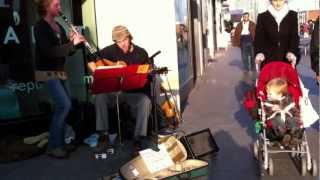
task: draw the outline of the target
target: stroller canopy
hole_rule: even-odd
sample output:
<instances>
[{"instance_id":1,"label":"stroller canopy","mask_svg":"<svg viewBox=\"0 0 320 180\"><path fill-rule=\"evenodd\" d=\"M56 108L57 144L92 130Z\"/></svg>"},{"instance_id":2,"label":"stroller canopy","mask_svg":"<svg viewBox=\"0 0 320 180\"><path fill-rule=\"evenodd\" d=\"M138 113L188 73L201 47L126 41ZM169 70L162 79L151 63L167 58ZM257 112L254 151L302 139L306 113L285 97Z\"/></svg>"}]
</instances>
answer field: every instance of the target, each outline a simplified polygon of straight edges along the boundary
<instances>
[{"instance_id":1,"label":"stroller canopy","mask_svg":"<svg viewBox=\"0 0 320 180\"><path fill-rule=\"evenodd\" d=\"M288 84L288 91L292 96L296 104L299 104L299 97L302 96L301 88L300 87L298 74L296 70L290 64L283 62L277 61L275 62L271 62L263 66L263 67L259 75L257 86L257 97L261 97L263 101L264 100L266 99L266 85L271 79L276 78L283 78L287 80Z\"/></svg>"}]
</instances>

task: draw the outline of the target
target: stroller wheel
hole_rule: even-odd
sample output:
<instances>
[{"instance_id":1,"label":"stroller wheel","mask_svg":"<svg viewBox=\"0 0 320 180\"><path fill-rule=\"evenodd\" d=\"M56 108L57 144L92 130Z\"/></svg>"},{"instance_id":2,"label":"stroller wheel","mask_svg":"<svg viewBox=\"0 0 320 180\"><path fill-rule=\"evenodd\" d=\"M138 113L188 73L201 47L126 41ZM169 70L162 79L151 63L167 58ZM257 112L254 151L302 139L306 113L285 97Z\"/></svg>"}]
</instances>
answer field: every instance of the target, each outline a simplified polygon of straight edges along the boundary
<instances>
[{"instance_id":1,"label":"stroller wheel","mask_svg":"<svg viewBox=\"0 0 320 180\"><path fill-rule=\"evenodd\" d=\"M296 151L296 148L294 147L291 148L292 152L290 154L292 158L295 158L297 154L295 151Z\"/></svg>"},{"instance_id":2,"label":"stroller wheel","mask_svg":"<svg viewBox=\"0 0 320 180\"><path fill-rule=\"evenodd\" d=\"M259 151L259 144L257 142L257 141L253 143L253 148L254 156L257 160L258 159Z\"/></svg>"},{"instance_id":3,"label":"stroller wheel","mask_svg":"<svg viewBox=\"0 0 320 180\"><path fill-rule=\"evenodd\" d=\"M311 162L312 163L311 174L313 176L317 176L318 172L318 170L317 161L314 159L312 159Z\"/></svg>"},{"instance_id":4,"label":"stroller wheel","mask_svg":"<svg viewBox=\"0 0 320 180\"><path fill-rule=\"evenodd\" d=\"M304 176L306 175L307 167L307 159L304 157L302 157L301 160L301 175Z\"/></svg>"},{"instance_id":5,"label":"stroller wheel","mask_svg":"<svg viewBox=\"0 0 320 180\"><path fill-rule=\"evenodd\" d=\"M270 158L269 159L268 166L269 164L268 169L269 175L272 176L274 175L274 167L273 160L274 159Z\"/></svg>"},{"instance_id":6,"label":"stroller wheel","mask_svg":"<svg viewBox=\"0 0 320 180\"><path fill-rule=\"evenodd\" d=\"M301 148L303 148L301 144L300 143L297 147L297 151L300 152L304 150ZM297 157L301 158L302 153L297 153L296 156L299 156Z\"/></svg>"},{"instance_id":7,"label":"stroller wheel","mask_svg":"<svg viewBox=\"0 0 320 180\"><path fill-rule=\"evenodd\" d=\"M258 154L258 159L260 171L260 175L261 177L265 176L266 172L267 174L266 169L268 169L264 167L264 157L263 152L260 151Z\"/></svg>"}]
</instances>

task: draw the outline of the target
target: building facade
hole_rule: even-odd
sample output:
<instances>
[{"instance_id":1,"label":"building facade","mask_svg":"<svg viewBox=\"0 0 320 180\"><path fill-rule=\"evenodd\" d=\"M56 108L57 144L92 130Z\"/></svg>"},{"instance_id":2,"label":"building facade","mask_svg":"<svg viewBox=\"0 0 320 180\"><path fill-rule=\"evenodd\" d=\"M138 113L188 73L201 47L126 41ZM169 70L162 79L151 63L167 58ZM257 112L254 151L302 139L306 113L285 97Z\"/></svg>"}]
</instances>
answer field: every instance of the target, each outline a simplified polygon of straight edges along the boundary
<instances>
[{"instance_id":1,"label":"building facade","mask_svg":"<svg viewBox=\"0 0 320 180\"><path fill-rule=\"evenodd\" d=\"M134 43L146 49L150 56L160 50L161 52L154 60L157 67L168 67L169 71L166 76L161 75L160 81L166 87L170 86L178 100L178 104L183 106L199 77L203 76L207 64L210 59L214 59L216 51L221 43L222 25L221 21L222 13L222 1L208 0L142 0L138 1L122 0L88 0L84 1L72 0L61 0L62 10L69 20L74 23L85 36L92 46L100 49L111 43L111 31L113 26L120 24L127 26L134 37ZM48 113L47 105L52 104L42 84L34 80L34 45L33 26L39 18L32 0L0 0L0 74L0 123L27 118L31 116ZM92 97L88 88L90 76L87 71L86 65L88 52L83 48L67 60L66 67L68 74L71 93L71 97L80 102L90 102ZM68 30L68 26L59 17L57 20Z\"/></svg>"}]
</instances>

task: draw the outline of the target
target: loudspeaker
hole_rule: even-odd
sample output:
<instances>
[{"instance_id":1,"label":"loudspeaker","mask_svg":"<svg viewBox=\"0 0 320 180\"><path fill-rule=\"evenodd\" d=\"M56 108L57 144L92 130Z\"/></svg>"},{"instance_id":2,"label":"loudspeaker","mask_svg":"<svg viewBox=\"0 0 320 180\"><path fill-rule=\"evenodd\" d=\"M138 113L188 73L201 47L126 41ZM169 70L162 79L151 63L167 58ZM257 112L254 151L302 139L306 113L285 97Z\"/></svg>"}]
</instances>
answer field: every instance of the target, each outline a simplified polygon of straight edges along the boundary
<instances>
[{"instance_id":1,"label":"loudspeaker","mask_svg":"<svg viewBox=\"0 0 320 180\"><path fill-rule=\"evenodd\" d=\"M211 155L215 155L219 150L219 148L214 139L211 133L209 128L203 130L189 134L184 136L180 139L181 141L184 145L186 149L188 154L188 158L197 159L207 160L206 156Z\"/></svg>"}]
</instances>

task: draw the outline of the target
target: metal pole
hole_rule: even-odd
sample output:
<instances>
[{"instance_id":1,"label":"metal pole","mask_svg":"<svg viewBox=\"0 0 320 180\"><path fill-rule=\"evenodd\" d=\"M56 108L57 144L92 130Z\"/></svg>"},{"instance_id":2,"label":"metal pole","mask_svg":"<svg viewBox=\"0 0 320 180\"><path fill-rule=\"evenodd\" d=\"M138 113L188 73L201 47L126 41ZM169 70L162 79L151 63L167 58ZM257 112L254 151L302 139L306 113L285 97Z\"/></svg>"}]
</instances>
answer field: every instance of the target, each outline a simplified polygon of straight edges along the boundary
<instances>
[{"instance_id":1,"label":"metal pole","mask_svg":"<svg viewBox=\"0 0 320 180\"><path fill-rule=\"evenodd\" d=\"M120 114L119 109L119 97L120 91L116 93L116 99L117 113L118 127L119 140L119 144L123 143L122 142L121 127L120 116L119 112Z\"/></svg>"},{"instance_id":2,"label":"metal pole","mask_svg":"<svg viewBox=\"0 0 320 180\"><path fill-rule=\"evenodd\" d=\"M119 102L119 95L121 92L122 91L118 91L116 94L116 100L117 112L118 128L119 140L119 144L122 144L122 140L121 129L121 121L120 117ZM119 80L120 87L122 87L123 77L120 77Z\"/></svg>"}]
</instances>

